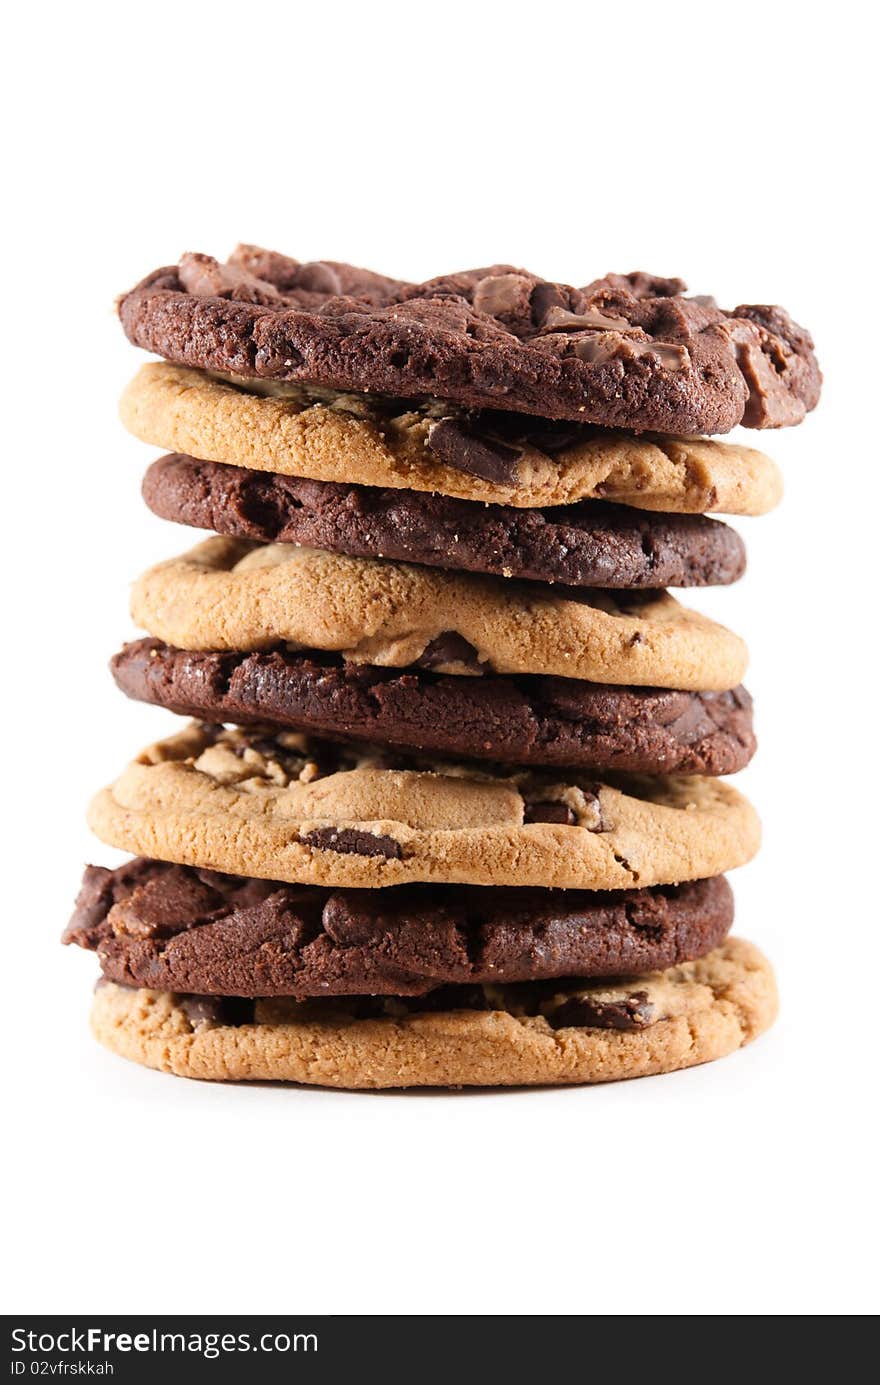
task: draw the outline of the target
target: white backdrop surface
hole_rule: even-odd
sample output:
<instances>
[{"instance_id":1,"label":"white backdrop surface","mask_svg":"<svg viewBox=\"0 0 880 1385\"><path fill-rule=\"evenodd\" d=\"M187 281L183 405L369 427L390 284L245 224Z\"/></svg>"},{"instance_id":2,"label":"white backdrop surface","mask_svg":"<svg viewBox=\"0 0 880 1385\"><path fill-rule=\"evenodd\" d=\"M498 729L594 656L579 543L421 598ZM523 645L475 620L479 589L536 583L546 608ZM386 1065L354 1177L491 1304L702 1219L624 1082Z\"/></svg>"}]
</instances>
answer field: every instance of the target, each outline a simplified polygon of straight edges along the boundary
<instances>
[{"instance_id":1,"label":"white backdrop surface","mask_svg":"<svg viewBox=\"0 0 880 1385\"><path fill-rule=\"evenodd\" d=\"M17 14L4 88L12 186L4 221L4 848L5 1193L9 1195L7 1311L671 1314L841 1314L869 1312L875 1255L876 771L877 338L870 186L876 81L863 6L794 4L573 6L568 4L237 6L215 4L46 6ZM374 1095L188 1083L126 1064L95 1046L86 1026L95 959L57 944L85 861L116 863L83 825L87 798L175 719L121 698L105 662L128 635L127 587L143 567L188 545L191 535L148 514L139 497L139 478L155 452L127 437L116 418L116 396L143 357L126 343L112 312L115 294L188 248L223 255L242 239L308 258L346 259L410 279L495 261L520 263L549 277L580 284L610 269L679 274L723 303L780 302L813 331L827 379L821 408L800 428L755 439L783 464L788 495L775 515L738 523L749 545L749 572L737 587L687 597L748 638L761 752L741 779L766 824L763 854L735 877L739 931L764 946L778 967L783 1006L778 1026L751 1049L705 1069L606 1088L511 1093Z\"/></svg>"}]
</instances>

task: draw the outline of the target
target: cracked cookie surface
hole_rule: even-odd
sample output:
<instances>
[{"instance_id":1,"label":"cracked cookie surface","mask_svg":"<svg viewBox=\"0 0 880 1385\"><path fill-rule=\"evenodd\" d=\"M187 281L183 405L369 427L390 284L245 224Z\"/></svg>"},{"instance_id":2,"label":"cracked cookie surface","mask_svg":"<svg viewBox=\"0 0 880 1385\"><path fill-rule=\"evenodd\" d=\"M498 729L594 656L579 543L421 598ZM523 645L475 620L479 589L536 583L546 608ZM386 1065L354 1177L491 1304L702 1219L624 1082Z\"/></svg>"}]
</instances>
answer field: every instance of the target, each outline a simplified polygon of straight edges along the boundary
<instances>
[{"instance_id":1,"label":"cracked cookie surface","mask_svg":"<svg viewBox=\"0 0 880 1385\"><path fill-rule=\"evenodd\" d=\"M381 890L331 890L232 876L140 858L112 870L87 866L76 906L62 941L97 951L105 978L126 985L195 994L239 997L357 995L420 995L448 985L512 982L550 978L615 976L660 969L706 954L723 941L733 921L733 895L723 876L676 886L607 893L419 885Z\"/></svg>"},{"instance_id":2,"label":"cracked cookie surface","mask_svg":"<svg viewBox=\"0 0 880 1385\"><path fill-rule=\"evenodd\" d=\"M397 667L419 664L455 675L478 675L485 672L558 675L597 682L703 691L727 690L740 684L748 660L744 642L732 632L684 606L666 592L607 592L595 589L565 589L336 554L282 544L257 547L246 541L214 536L183 555L150 569L133 585L132 618L152 636L179 649L251 652L280 644L338 652L351 662Z\"/></svg>"},{"instance_id":3,"label":"cracked cookie surface","mask_svg":"<svg viewBox=\"0 0 880 1385\"><path fill-rule=\"evenodd\" d=\"M771 966L753 944L730 938L705 958L615 983L552 983L549 988L526 985L450 988L438 994L446 1009L422 1011L399 999L373 1000L364 1009L357 1001L273 999L239 1003L237 1010L200 998L102 983L95 994L91 1023L97 1039L122 1057L177 1075L210 1080L275 1080L351 1089L410 1087L503 1086L604 1082L668 1072L721 1058L753 1040L773 1023L778 1003Z\"/></svg>"},{"instance_id":4,"label":"cracked cookie surface","mask_svg":"<svg viewBox=\"0 0 880 1385\"><path fill-rule=\"evenodd\" d=\"M439 416L436 408L293 387L267 394L196 371L158 363L144 366L126 389L119 404L122 421L134 436L168 451L248 469L322 481L435 493L464 500L528 508L567 505L586 499L603 499L650 511L758 515L772 509L782 497L782 479L778 467L765 454L742 445L703 438L632 434L571 425L565 435L541 421L492 417L463 422Z\"/></svg>"},{"instance_id":5,"label":"cracked cookie surface","mask_svg":"<svg viewBox=\"0 0 880 1385\"><path fill-rule=\"evenodd\" d=\"M336 262L301 263L289 257L244 244L223 264L204 254L184 254L178 266L158 269L118 301L123 327L132 342L179 365L407 398L438 397L471 408L495 408L636 430L657 429L678 433L725 433L735 426L776 427L799 422L818 401L821 379L810 336L779 307L746 304L727 312L705 297L684 297L684 282L643 273L611 274L580 288L548 281L527 271L500 264L412 284Z\"/></svg>"},{"instance_id":6,"label":"cracked cookie surface","mask_svg":"<svg viewBox=\"0 0 880 1385\"><path fill-rule=\"evenodd\" d=\"M753 807L731 786L716 779L628 775L604 776L602 783L574 773L499 769L396 754L367 746L347 746L290 733L193 725L144 751L90 806L89 825L104 842L139 855L241 875L334 887L375 887L424 882L596 889L625 889L712 877L748 861L757 850L761 830Z\"/></svg>"}]
</instances>

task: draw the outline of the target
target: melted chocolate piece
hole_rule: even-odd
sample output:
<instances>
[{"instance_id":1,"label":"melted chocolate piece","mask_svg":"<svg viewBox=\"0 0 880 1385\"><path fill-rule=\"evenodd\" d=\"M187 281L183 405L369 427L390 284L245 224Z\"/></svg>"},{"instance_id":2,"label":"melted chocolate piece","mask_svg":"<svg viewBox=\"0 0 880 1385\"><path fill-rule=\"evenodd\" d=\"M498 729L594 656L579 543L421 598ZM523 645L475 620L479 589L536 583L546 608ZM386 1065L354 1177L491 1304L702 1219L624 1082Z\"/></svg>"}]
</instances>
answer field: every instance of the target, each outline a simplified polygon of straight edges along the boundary
<instances>
[{"instance_id":1,"label":"melted chocolate piece","mask_svg":"<svg viewBox=\"0 0 880 1385\"><path fill-rule=\"evenodd\" d=\"M314 848L336 852L342 854L354 854L367 857L383 857L389 859L402 859L403 850L400 844L391 837L354 829L338 829L331 826L312 831L301 838L302 842Z\"/></svg>"},{"instance_id":2,"label":"melted chocolate piece","mask_svg":"<svg viewBox=\"0 0 880 1385\"><path fill-rule=\"evenodd\" d=\"M636 991L621 1001L605 1001L586 996L573 997L556 1008L547 1011L547 1019L554 1029L574 1027L607 1028L624 1031L636 1031L647 1027L656 1021L655 1009L648 1001L647 991Z\"/></svg>"},{"instance_id":3,"label":"melted chocolate piece","mask_svg":"<svg viewBox=\"0 0 880 1385\"><path fill-rule=\"evenodd\" d=\"M504 443L470 432L456 419L446 418L432 425L428 432L427 445L430 451L446 464L458 470L473 474L493 483L512 485L515 481L519 450Z\"/></svg>"}]
</instances>

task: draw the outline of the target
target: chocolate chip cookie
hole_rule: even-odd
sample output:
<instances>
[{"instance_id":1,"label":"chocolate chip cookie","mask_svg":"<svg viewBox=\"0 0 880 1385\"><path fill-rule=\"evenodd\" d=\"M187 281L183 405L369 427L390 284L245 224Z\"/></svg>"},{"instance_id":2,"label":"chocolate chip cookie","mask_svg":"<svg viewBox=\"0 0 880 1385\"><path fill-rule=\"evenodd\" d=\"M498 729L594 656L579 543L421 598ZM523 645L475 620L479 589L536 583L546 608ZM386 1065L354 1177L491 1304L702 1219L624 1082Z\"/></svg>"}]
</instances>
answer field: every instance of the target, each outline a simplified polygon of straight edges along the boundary
<instances>
[{"instance_id":1,"label":"chocolate chip cookie","mask_svg":"<svg viewBox=\"0 0 880 1385\"><path fill-rule=\"evenodd\" d=\"M700 960L614 982L576 980L534 984L446 987L424 999L380 998L220 1000L102 983L96 991L91 1020L96 1038L117 1054L147 1066L182 1076L212 1080L276 1080L339 1088L368 1089L413 1087L504 1086L602 1082L669 1072L720 1058L749 1043L773 1023L778 1003L770 964L754 946L733 937Z\"/></svg>"},{"instance_id":2,"label":"chocolate chip cookie","mask_svg":"<svg viewBox=\"0 0 880 1385\"><path fill-rule=\"evenodd\" d=\"M352 662L395 667L422 666L464 677L488 673L553 675L616 684L723 692L740 684L748 656L740 637L680 604L666 592L562 588L362 558L280 544L259 547L242 540L214 536L183 555L150 569L134 584L131 609L135 622L158 640L180 649L255 652L281 643L339 653Z\"/></svg>"},{"instance_id":3,"label":"chocolate chip cookie","mask_svg":"<svg viewBox=\"0 0 880 1385\"><path fill-rule=\"evenodd\" d=\"M389 886L416 882L609 890L675 883L722 874L752 858L759 844L760 827L754 810L734 788L718 779L603 774L598 780L577 774L461 764L253 728L228 729L192 724L180 733L145 750L112 785L93 799L88 820L105 843L140 855L240 875L336 888Z\"/></svg>"},{"instance_id":4,"label":"chocolate chip cookie","mask_svg":"<svg viewBox=\"0 0 880 1385\"><path fill-rule=\"evenodd\" d=\"M121 397L120 412L125 426L136 436L167 451L268 472L318 480L442 494L454 498L525 508L563 506L589 498L616 501L636 508L663 512L761 514L777 505L782 493L781 473L768 456L744 445L702 438L635 434L574 424L564 425L499 412L452 418L446 406L390 401L299 386L216 377L158 362L143 367Z\"/></svg>"}]
</instances>

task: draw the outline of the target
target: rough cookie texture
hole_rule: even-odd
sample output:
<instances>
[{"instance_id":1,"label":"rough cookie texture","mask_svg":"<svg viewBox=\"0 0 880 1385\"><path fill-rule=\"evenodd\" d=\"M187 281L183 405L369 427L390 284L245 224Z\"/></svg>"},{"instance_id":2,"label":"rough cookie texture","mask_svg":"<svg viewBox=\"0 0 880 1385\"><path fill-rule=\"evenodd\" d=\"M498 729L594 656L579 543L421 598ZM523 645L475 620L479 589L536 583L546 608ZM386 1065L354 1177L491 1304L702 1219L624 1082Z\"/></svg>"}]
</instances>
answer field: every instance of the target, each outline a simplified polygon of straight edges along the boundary
<instances>
[{"instance_id":1,"label":"rough cookie texture","mask_svg":"<svg viewBox=\"0 0 880 1385\"><path fill-rule=\"evenodd\" d=\"M282 544L256 547L243 540L215 536L178 558L154 566L134 584L131 609L134 621L160 641L183 649L255 651L283 642L303 648L339 652L352 662L398 667L420 663L453 674L507 673L560 675L591 681L697 690L728 690L741 682L747 659L745 644L736 635L677 602L667 593L564 589L329 553Z\"/></svg>"},{"instance_id":2,"label":"rough cookie texture","mask_svg":"<svg viewBox=\"0 0 880 1385\"><path fill-rule=\"evenodd\" d=\"M349 747L290 733L193 725L146 750L90 806L89 824L103 841L139 855L259 878L334 887L376 887L422 882L591 889L626 889L712 877L748 861L757 849L761 831L754 810L734 788L716 779L623 775L590 780L573 773L501 770L393 754L371 746Z\"/></svg>"},{"instance_id":3,"label":"rough cookie texture","mask_svg":"<svg viewBox=\"0 0 880 1385\"><path fill-rule=\"evenodd\" d=\"M753 945L737 939L729 939L703 959L614 983L465 987L436 993L445 1009L419 1009L420 1002L395 999L371 1001L268 999L241 1003L234 1009L171 993L102 984L96 993L91 1019L96 1038L120 1056L176 1075L213 1080L280 1080L340 1088L368 1088L529 1085L600 1082L674 1071L725 1056L758 1036L772 1024L778 1005L771 965Z\"/></svg>"},{"instance_id":4,"label":"rough cookie texture","mask_svg":"<svg viewBox=\"0 0 880 1385\"><path fill-rule=\"evenodd\" d=\"M231 536L266 543L283 542L356 556L399 560L454 570L464 570L582 587L627 588L684 587L732 583L745 569L745 545L727 525L696 515L649 515L601 501L537 511L484 505L437 495L284 477L173 454L156 461L146 473L142 492L149 507L163 518Z\"/></svg>"},{"instance_id":5,"label":"rough cookie texture","mask_svg":"<svg viewBox=\"0 0 880 1385\"><path fill-rule=\"evenodd\" d=\"M148 638L127 645L110 663L116 682L127 695L203 721L275 725L345 740L368 740L380 745L516 764L623 770L649 773L728 774L745 767L755 750L751 698L742 686L727 692L691 692L613 687L554 677L459 677L422 670L402 672L346 663L337 656L293 653L281 649L249 654L183 651Z\"/></svg>"},{"instance_id":6,"label":"rough cookie texture","mask_svg":"<svg viewBox=\"0 0 880 1385\"><path fill-rule=\"evenodd\" d=\"M507 982L550 978L615 976L667 967L708 953L725 938L733 919L733 895L723 877L670 887L609 893L418 885L380 891L334 891L231 876L139 858L111 871L89 865L64 941L97 951L104 976L120 984L197 994L240 997L354 995L420 995L449 984Z\"/></svg>"},{"instance_id":7,"label":"rough cookie texture","mask_svg":"<svg viewBox=\"0 0 880 1385\"><path fill-rule=\"evenodd\" d=\"M743 305L728 313L706 298L684 298L685 283L641 273L605 276L580 289L548 281L524 270L501 264L410 284L330 261L306 264L253 246L239 246L225 265L204 254L185 254L177 267L159 268L119 301L123 329L134 343L177 364L259 378L296 381L407 398L439 397L473 408L495 408L636 430L654 429L679 433L724 433L734 426L773 427L798 423L818 400L821 378L809 334L778 307Z\"/></svg>"},{"instance_id":8,"label":"rough cookie texture","mask_svg":"<svg viewBox=\"0 0 880 1385\"><path fill-rule=\"evenodd\" d=\"M740 445L693 437L640 436L575 425L556 426L514 415L485 415L453 420L431 405L421 406L275 384L268 395L194 371L159 363L144 366L123 394L119 410L124 424L136 437L172 452L261 471L325 481L436 493L456 498L526 508L565 505L592 498L620 502L639 509L668 512L762 514L777 504L783 492L780 469L763 453Z\"/></svg>"}]
</instances>

